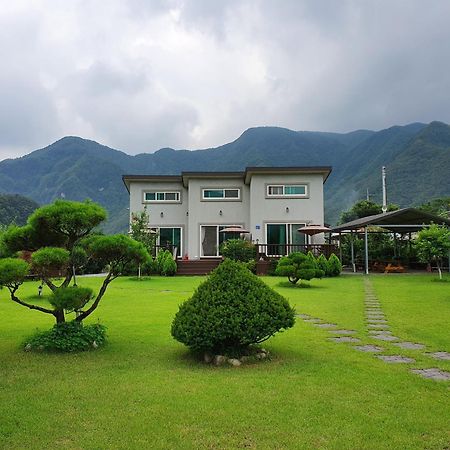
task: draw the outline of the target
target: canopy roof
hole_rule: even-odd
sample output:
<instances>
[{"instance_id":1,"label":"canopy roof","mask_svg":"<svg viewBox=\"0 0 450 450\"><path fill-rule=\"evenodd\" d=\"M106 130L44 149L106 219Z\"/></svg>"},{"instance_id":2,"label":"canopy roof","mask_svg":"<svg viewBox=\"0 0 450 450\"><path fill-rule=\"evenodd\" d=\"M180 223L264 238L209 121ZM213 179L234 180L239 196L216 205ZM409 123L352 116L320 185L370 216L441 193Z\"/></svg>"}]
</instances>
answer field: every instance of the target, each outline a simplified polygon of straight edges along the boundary
<instances>
[{"instance_id":1,"label":"canopy roof","mask_svg":"<svg viewBox=\"0 0 450 450\"><path fill-rule=\"evenodd\" d=\"M412 232L421 230L425 225L429 225L433 223L441 225L446 225L450 227L450 220L439 216L434 215L412 208L404 208L396 211L388 212L370 216L354 220L337 226L332 228L332 232L338 232L355 230L369 226L378 226L393 232Z\"/></svg>"}]
</instances>

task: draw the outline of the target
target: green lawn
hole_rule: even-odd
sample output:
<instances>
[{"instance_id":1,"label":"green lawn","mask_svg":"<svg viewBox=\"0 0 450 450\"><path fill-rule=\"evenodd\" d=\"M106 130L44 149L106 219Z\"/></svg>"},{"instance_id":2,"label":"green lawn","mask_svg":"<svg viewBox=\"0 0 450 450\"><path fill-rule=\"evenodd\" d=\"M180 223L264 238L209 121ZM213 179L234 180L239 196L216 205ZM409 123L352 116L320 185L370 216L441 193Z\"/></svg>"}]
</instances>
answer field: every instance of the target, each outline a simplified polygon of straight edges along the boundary
<instances>
[{"instance_id":1,"label":"green lawn","mask_svg":"<svg viewBox=\"0 0 450 450\"><path fill-rule=\"evenodd\" d=\"M0 291L0 449L73 449L215 448L433 449L450 447L450 383L423 379L409 372L409 366L386 364L373 356L353 350L349 344L328 341L329 332L299 320L294 328L271 339L266 346L273 354L272 361L235 368L218 368L194 362L185 348L170 337L170 324L180 302L186 299L203 277L154 278L140 282L125 278L114 281L91 321L99 320L108 327L109 345L98 351L72 355L29 354L20 350L19 343L36 328L45 329L52 325L51 317L17 306L7 299L7 290ZM403 338L424 343L431 350L450 350L450 283L434 283L429 276L392 276L370 277L395 334ZM288 298L298 310L355 330L363 340L372 343L365 330L363 302L363 277L347 275L336 279L313 280L309 289L291 288L284 279L267 277L265 281ZM449 369L449 363L432 360L416 351L417 366ZM22 289L30 296L37 292L37 283L27 283ZM80 279L84 285L97 286L100 279Z\"/></svg>"}]
</instances>

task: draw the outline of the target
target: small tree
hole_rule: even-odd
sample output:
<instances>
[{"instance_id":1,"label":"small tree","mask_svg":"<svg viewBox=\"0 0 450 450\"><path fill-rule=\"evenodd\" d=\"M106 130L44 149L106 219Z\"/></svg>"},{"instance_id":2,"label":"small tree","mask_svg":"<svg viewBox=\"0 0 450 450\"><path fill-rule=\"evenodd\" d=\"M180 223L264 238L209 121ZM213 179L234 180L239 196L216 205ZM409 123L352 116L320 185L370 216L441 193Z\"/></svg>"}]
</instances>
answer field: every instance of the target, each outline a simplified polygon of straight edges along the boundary
<instances>
[{"instance_id":1,"label":"small tree","mask_svg":"<svg viewBox=\"0 0 450 450\"><path fill-rule=\"evenodd\" d=\"M337 256L333 253L329 256L328 263L328 267L326 273L327 276L331 277L335 277L340 275L342 271L342 266L341 262Z\"/></svg>"},{"instance_id":2,"label":"small tree","mask_svg":"<svg viewBox=\"0 0 450 450\"><path fill-rule=\"evenodd\" d=\"M310 257L300 252L295 252L283 257L278 262L275 274L281 276L287 276L289 281L294 284L301 280L310 280L314 278L321 278L324 276L324 272L317 267L316 263L313 263Z\"/></svg>"},{"instance_id":3,"label":"small tree","mask_svg":"<svg viewBox=\"0 0 450 450\"><path fill-rule=\"evenodd\" d=\"M242 239L229 239L222 243L220 247L220 254L224 257L235 260L235 261L248 262L255 260L256 256L256 248L254 244L246 240Z\"/></svg>"},{"instance_id":4,"label":"small tree","mask_svg":"<svg viewBox=\"0 0 450 450\"><path fill-rule=\"evenodd\" d=\"M22 259L10 258L0 259L0 285L8 288L12 301L30 309L53 315L58 324L65 322L67 313L77 311L76 321L80 322L90 315L97 307L111 281L120 275L129 264L143 262L148 259L148 254L143 245L124 235L103 236L99 235L91 235L93 229L106 218L106 213L102 207L90 201L77 202L59 200L52 204L39 208L29 217L27 225L20 227L11 227L3 236L3 242L9 251L32 250L31 265ZM81 263L87 258L93 258L108 266L109 270L96 296L84 288L68 288L74 272L73 268ZM50 303L51 307L44 307L23 301L16 295L19 288L30 271L39 276L52 292ZM52 277L61 270L64 275L63 280L58 286Z\"/></svg>"},{"instance_id":5,"label":"small tree","mask_svg":"<svg viewBox=\"0 0 450 450\"><path fill-rule=\"evenodd\" d=\"M323 271L325 275L328 273L329 267L328 261L324 254L321 254L317 259L317 264L319 269Z\"/></svg>"},{"instance_id":6,"label":"small tree","mask_svg":"<svg viewBox=\"0 0 450 450\"><path fill-rule=\"evenodd\" d=\"M450 248L450 230L446 227L433 224L429 228L425 228L419 232L415 242L416 251L420 261L431 264L432 262L436 262L437 267L440 279L442 279L442 273L441 269L442 265L442 259L449 256Z\"/></svg>"}]
</instances>

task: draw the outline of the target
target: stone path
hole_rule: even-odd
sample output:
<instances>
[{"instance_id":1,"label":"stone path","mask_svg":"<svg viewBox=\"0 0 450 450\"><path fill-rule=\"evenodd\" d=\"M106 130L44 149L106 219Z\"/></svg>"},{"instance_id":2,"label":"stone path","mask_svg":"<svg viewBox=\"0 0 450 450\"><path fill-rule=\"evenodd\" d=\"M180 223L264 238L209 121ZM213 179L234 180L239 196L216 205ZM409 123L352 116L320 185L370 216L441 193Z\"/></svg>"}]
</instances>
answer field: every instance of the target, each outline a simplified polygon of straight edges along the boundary
<instances>
[{"instance_id":1,"label":"stone path","mask_svg":"<svg viewBox=\"0 0 450 450\"><path fill-rule=\"evenodd\" d=\"M381 305L374 291L371 283L369 279L365 277L364 281L365 289L365 299L366 319L369 336L373 339L390 342L394 345L402 349L413 350L422 350L426 347L424 344L406 341L402 341L397 337L392 335L385 315L382 310ZM450 380L450 373L434 368L428 369L411 369L411 372L419 375L423 377L435 380ZM407 364L414 363L416 359L400 355L377 355L377 357L387 363ZM425 355L437 359L446 360L450 360L450 353L445 352L425 353Z\"/></svg>"},{"instance_id":2,"label":"stone path","mask_svg":"<svg viewBox=\"0 0 450 450\"><path fill-rule=\"evenodd\" d=\"M368 278L364 278L365 292L365 308L366 324L370 339L374 339L387 342L402 349L413 350L424 350L426 346L424 344L406 341L402 341L390 331L388 322L377 297ZM319 318L313 317L307 314L297 314L296 316L309 323L319 328L326 329L332 336L327 339L339 343L352 343L355 350L368 353L383 353L386 349L377 345L363 343L361 339L355 336L357 331L349 329L339 329L337 324L326 322ZM436 368L417 369L411 368L411 372L426 378L438 381L450 381L450 373ZM409 357L402 355L387 355L377 354L376 357L384 362L392 364L412 364L416 362L414 358ZM443 351L423 354L438 360L450 360L450 353Z\"/></svg>"}]
</instances>

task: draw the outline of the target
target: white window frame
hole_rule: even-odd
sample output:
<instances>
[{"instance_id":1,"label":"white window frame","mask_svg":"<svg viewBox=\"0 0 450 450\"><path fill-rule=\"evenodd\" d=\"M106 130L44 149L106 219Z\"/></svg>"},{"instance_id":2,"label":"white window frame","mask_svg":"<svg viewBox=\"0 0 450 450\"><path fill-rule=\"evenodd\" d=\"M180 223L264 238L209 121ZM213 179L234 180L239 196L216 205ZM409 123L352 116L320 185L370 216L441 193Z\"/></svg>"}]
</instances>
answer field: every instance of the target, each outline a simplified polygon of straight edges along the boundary
<instances>
[{"instance_id":1,"label":"white window frame","mask_svg":"<svg viewBox=\"0 0 450 450\"><path fill-rule=\"evenodd\" d=\"M164 226L150 227L150 230L155 231L158 235L157 234L156 245L160 247L161 243L160 242L160 229L170 229L179 228L180 230L180 250L179 248L180 257L178 258L182 258L184 254L183 253L183 226L179 225L176 225L172 226ZM158 248L158 253L160 249Z\"/></svg>"},{"instance_id":2,"label":"white window frame","mask_svg":"<svg viewBox=\"0 0 450 450\"><path fill-rule=\"evenodd\" d=\"M241 197L241 188L237 187L233 187L229 188L229 187L224 188L220 187L210 187L208 188L202 188L202 200L205 201L240 201ZM205 191L223 191L223 197L205 197ZM237 191L237 197L226 197L226 191Z\"/></svg>"},{"instance_id":3,"label":"white window frame","mask_svg":"<svg viewBox=\"0 0 450 450\"><path fill-rule=\"evenodd\" d=\"M145 191L144 194L144 200L143 198L144 203L181 203L181 192L179 191ZM165 198L167 194L174 194L177 198L174 200L168 200ZM147 198L147 194L155 194L155 199L153 200L148 200ZM162 200L157 199L159 193L164 195L164 199Z\"/></svg>"},{"instance_id":4,"label":"white window frame","mask_svg":"<svg viewBox=\"0 0 450 450\"><path fill-rule=\"evenodd\" d=\"M263 225L265 225L264 229L265 235L264 234L266 246L266 256L276 257L280 257L284 255L272 254L267 253L268 247L270 245L278 245L276 244L268 244L268 225L283 225L286 227L287 245L292 245L292 225L301 225L306 226L308 223L300 221L297 222L294 221L290 222L268 222ZM305 235L305 245L310 245L310 237L307 235ZM289 252L285 253L289 255Z\"/></svg>"},{"instance_id":5,"label":"white window frame","mask_svg":"<svg viewBox=\"0 0 450 450\"><path fill-rule=\"evenodd\" d=\"M308 185L304 183L291 183L289 184L268 184L266 187L266 196L269 198L304 198L308 196ZM286 187L292 187L290 186L295 187L301 187L300 186L304 188L305 192L304 194L287 194L285 193ZM281 187L284 193L280 194L274 194L270 193L270 188L273 188L276 187L278 188Z\"/></svg>"}]
</instances>

